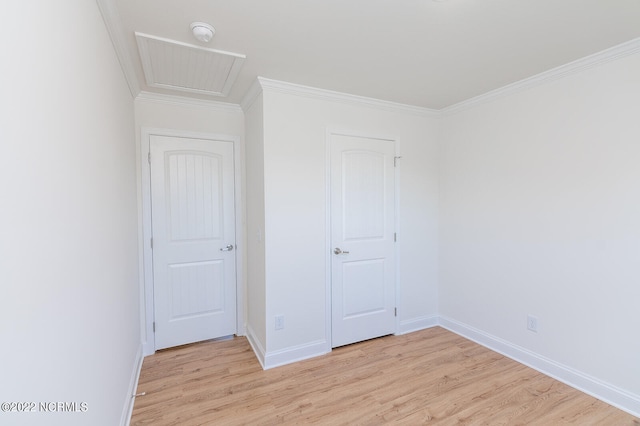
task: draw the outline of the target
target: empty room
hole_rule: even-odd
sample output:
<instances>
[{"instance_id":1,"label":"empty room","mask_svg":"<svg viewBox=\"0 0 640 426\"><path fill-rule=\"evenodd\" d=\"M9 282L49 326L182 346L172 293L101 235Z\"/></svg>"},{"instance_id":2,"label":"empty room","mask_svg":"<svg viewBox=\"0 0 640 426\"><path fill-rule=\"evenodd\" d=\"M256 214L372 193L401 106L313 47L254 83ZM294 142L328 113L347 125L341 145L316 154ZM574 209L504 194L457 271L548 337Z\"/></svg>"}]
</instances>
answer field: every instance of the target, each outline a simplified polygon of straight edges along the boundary
<instances>
[{"instance_id":1,"label":"empty room","mask_svg":"<svg viewBox=\"0 0 640 426\"><path fill-rule=\"evenodd\" d=\"M404 0L295 1L37 0L6 5L0 19L4 45L0 172L1 332L0 425L386 424L640 424L640 46L640 2L633 0Z\"/></svg>"}]
</instances>

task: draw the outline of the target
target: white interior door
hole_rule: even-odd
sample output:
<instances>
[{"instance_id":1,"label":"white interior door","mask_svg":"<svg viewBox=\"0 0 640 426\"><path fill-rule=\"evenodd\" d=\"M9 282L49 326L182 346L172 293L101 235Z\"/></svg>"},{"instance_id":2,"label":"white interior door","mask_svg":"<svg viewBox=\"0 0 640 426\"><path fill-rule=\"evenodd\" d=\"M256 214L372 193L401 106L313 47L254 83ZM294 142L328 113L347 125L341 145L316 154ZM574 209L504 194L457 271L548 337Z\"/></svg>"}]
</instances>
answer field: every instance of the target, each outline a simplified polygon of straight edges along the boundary
<instances>
[{"instance_id":1,"label":"white interior door","mask_svg":"<svg viewBox=\"0 0 640 426\"><path fill-rule=\"evenodd\" d=\"M236 297L235 240L233 142L195 139L153 135L150 137L153 256L155 344L158 349L234 334L236 330Z\"/></svg>"},{"instance_id":2,"label":"white interior door","mask_svg":"<svg viewBox=\"0 0 640 426\"><path fill-rule=\"evenodd\" d=\"M395 270L394 249L395 205L394 196L394 160L395 150L394 141L333 134L331 138L331 217L332 265L332 348L393 333L395 329Z\"/></svg>"}]
</instances>

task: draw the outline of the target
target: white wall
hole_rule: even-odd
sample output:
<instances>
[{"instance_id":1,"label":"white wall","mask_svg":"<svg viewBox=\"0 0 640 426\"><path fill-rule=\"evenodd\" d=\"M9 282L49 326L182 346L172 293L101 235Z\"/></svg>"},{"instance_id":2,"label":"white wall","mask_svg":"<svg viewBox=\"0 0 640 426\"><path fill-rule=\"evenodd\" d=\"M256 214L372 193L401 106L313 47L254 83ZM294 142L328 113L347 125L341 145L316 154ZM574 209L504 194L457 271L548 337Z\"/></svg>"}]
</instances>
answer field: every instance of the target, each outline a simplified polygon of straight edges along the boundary
<instances>
[{"instance_id":1,"label":"white wall","mask_svg":"<svg viewBox=\"0 0 640 426\"><path fill-rule=\"evenodd\" d=\"M640 316L637 311L640 296L640 54L634 55L477 106L443 119L440 167L440 315L493 338L502 340L567 368L608 388L630 394L640 408ZM526 330L527 313L539 317L537 334Z\"/></svg>"},{"instance_id":2,"label":"white wall","mask_svg":"<svg viewBox=\"0 0 640 426\"><path fill-rule=\"evenodd\" d=\"M142 94L135 100L135 113L136 127L139 131L143 127L149 127L194 132L240 136L244 135L244 117L241 109L234 105L225 105L220 103L199 101L192 101L188 99L177 97ZM138 131L138 139L141 133Z\"/></svg>"},{"instance_id":3,"label":"white wall","mask_svg":"<svg viewBox=\"0 0 640 426\"><path fill-rule=\"evenodd\" d=\"M264 161L263 110L262 95L261 94L245 112L246 136L246 176L247 254L247 335L261 362L264 363L264 356L266 344L266 326L265 259L264 232L265 228L264 187Z\"/></svg>"},{"instance_id":4,"label":"white wall","mask_svg":"<svg viewBox=\"0 0 640 426\"><path fill-rule=\"evenodd\" d=\"M286 357L308 356L329 345L327 341L326 294L327 285L326 218L326 129L352 130L370 135L378 135L397 138L401 157L399 193L400 294L399 317L404 331L431 325L437 313L437 120L421 114L397 111L293 94L266 88L263 93L264 121L264 201L266 276L266 353L275 354L274 363L291 361ZM285 330L274 331L275 315L285 315Z\"/></svg>"},{"instance_id":5,"label":"white wall","mask_svg":"<svg viewBox=\"0 0 640 426\"><path fill-rule=\"evenodd\" d=\"M1 424L94 425L117 425L126 414L131 400L129 390L140 354L137 243L135 151L133 102L96 3L80 0L60 2L40 1L5 3L0 19L0 34L4 42L0 73L4 81L0 103L0 236L0 336L2 340L0 379L0 402L86 402L88 411L78 413L0 413Z\"/></svg>"}]
</instances>

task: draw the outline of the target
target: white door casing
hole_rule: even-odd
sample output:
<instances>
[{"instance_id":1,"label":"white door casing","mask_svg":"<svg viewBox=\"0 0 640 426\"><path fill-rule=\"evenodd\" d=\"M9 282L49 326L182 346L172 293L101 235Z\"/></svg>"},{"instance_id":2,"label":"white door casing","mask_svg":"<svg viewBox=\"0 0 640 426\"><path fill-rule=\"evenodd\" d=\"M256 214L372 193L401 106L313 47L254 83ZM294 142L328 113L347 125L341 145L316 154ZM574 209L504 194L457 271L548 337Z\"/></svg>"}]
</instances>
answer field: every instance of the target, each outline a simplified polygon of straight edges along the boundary
<instances>
[{"instance_id":1,"label":"white door casing","mask_svg":"<svg viewBox=\"0 0 640 426\"><path fill-rule=\"evenodd\" d=\"M168 136L150 135L151 173L151 207L152 213L155 349L164 348L219 337L236 333L236 293L234 169L234 142Z\"/></svg>"},{"instance_id":2,"label":"white door casing","mask_svg":"<svg viewBox=\"0 0 640 426\"><path fill-rule=\"evenodd\" d=\"M331 257L331 346L335 347L394 333L396 328L395 308L396 300L394 235L395 231L395 178L394 168L395 144L393 140L389 140L332 133L330 137L330 185Z\"/></svg>"}]
</instances>

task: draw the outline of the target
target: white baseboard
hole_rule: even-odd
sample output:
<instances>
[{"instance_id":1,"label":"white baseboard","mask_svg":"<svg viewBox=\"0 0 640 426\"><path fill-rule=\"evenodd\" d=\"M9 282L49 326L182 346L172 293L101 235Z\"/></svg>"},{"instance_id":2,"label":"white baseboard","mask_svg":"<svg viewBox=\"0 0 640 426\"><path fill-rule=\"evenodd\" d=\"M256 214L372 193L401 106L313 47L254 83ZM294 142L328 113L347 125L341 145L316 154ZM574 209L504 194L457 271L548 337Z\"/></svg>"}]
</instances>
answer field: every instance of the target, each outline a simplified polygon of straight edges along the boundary
<instances>
[{"instance_id":1,"label":"white baseboard","mask_svg":"<svg viewBox=\"0 0 640 426\"><path fill-rule=\"evenodd\" d=\"M280 366L326 354L332 350L327 343L327 341L323 339L299 345L276 351L268 352L265 355L265 361L263 365L264 370Z\"/></svg>"},{"instance_id":2,"label":"white baseboard","mask_svg":"<svg viewBox=\"0 0 640 426\"><path fill-rule=\"evenodd\" d=\"M263 369L265 369L265 350L259 340L257 339L254 331L250 325L247 325L246 330L246 337L257 358Z\"/></svg>"},{"instance_id":3,"label":"white baseboard","mask_svg":"<svg viewBox=\"0 0 640 426\"><path fill-rule=\"evenodd\" d=\"M135 396L139 378L143 362L143 347L140 345L137 352L131 377L124 405L120 424L123 426L129 426L135 401Z\"/></svg>"},{"instance_id":4,"label":"white baseboard","mask_svg":"<svg viewBox=\"0 0 640 426\"><path fill-rule=\"evenodd\" d=\"M439 321L440 326L527 366L607 403L629 413L634 416L640 417L640 395L633 394L547 358L470 326L446 317L440 316Z\"/></svg>"},{"instance_id":5,"label":"white baseboard","mask_svg":"<svg viewBox=\"0 0 640 426\"><path fill-rule=\"evenodd\" d=\"M246 332L246 337L256 356L263 369L265 370L292 363L306 359L326 354L331 351L329 346L325 340L320 340L311 342L277 351L267 352L256 337L255 333L251 327L247 325Z\"/></svg>"},{"instance_id":6,"label":"white baseboard","mask_svg":"<svg viewBox=\"0 0 640 426\"><path fill-rule=\"evenodd\" d=\"M420 317L412 319L401 321L399 326L399 330L396 334L400 335L425 329L433 327L439 325L439 318L436 314L431 316Z\"/></svg>"},{"instance_id":7,"label":"white baseboard","mask_svg":"<svg viewBox=\"0 0 640 426\"><path fill-rule=\"evenodd\" d=\"M246 326L246 336L257 358L263 369L268 369L326 354L331 352L331 348L325 339L311 342L277 351L267 352L256 337L252 327ZM404 334L432 327L439 325L438 316L434 315L432 316L420 317L400 322L398 335Z\"/></svg>"}]
</instances>

